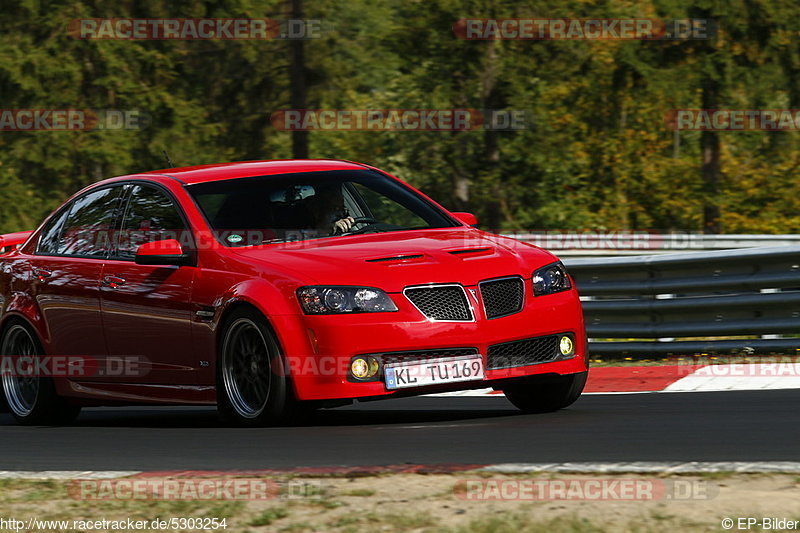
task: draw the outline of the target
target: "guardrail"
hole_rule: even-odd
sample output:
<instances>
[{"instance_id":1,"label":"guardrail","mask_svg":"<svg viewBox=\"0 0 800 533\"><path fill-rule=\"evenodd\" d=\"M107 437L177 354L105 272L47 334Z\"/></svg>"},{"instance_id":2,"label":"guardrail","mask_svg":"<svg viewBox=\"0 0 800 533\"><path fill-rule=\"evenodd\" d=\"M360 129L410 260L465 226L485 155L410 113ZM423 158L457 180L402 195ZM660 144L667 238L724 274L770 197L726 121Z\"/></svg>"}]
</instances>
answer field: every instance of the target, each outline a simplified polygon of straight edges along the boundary
<instances>
[{"instance_id":1,"label":"guardrail","mask_svg":"<svg viewBox=\"0 0 800 533\"><path fill-rule=\"evenodd\" d=\"M567 258L564 263L575 280L582 298L590 344L590 353L594 355L678 355L724 353L768 353L795 354L800 347L800 246L780 246L774 247L648 256L581 259Z\"/></svg>"},{"instance_id":2,"label":"guardrail","mask_svg":"<svg viewBox=\"0 0 800 533\"><path fill-rule=\"evenodd\" d=\"M506 235L550 250L562 257L583 257L658 254L763 247L800 245L800 235L744 235L740 234L718 235L689 232L619 231L529 231L505 234Z\"/></svg>"}]
</instances>

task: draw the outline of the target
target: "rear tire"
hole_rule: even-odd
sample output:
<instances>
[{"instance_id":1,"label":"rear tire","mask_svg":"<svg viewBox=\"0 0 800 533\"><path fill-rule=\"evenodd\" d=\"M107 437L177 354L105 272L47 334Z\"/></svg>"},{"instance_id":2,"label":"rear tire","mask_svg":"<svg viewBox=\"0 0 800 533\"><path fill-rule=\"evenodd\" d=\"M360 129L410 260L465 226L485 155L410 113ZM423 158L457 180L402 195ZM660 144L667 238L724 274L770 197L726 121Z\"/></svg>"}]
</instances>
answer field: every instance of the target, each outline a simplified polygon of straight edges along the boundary
<instances>
[{"instance_id":1,"label":"rear tire","mask_svg":"<svg viewBox=\"0 0 800 533\"><path fill-rule=\"evenodd\" d=\"M579 398L584 388L587 378L588 372L582 372L562 376L524 380L506 387L503 391L508 400L519 409L528 413L541 413L552 412L569 406Z\"/></svg>"},{"instance_id":2,"label":"rear tire","mask_svg":"<svg viewBox=\"0 0 800 533\"><path fill-rule=\"evenodd\" d=\"M233 312L226 321L220 343L217 364L217 395L218 411L223 422L241 426L283 425L290 417L294 400L291 395L282 355L278 343L265 318L254 309L242 308Z\"/></svg>"},{"instance_id":3,"label":"rear tire","mask_svg":"<svg viewBox=\"0 0 800 533\"><path fill-rule=\"evenodd\" d=\"M52 378L41 376L18 376L11 372L4 372L2 376L3 400L4 405L19 424L26 425L66 425L72 423L80 413L81 407L70 404L56 393L55 385ZM44 352L34 332L24 322L14 320L5 327L0 344L0 354L13 360L20 357L44 355ZM15 363L12 368L18 368Z\"/></svg>"}]
</instances>

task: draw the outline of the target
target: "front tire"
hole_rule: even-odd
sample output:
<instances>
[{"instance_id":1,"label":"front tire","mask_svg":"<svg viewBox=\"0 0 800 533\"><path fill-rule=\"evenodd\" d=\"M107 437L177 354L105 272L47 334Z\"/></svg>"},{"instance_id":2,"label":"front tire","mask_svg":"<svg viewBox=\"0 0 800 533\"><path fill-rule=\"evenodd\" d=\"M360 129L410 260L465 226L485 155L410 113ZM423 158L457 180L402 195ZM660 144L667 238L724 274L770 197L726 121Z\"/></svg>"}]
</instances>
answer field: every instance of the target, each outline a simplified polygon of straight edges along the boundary
<instances>
[{"instance_id":1,"label":"front tire","mask_svg":"<svg viewBox=\"0 0 800 533\"><path fill-rule=\"evenodd\" d=\"M541 413L552 412L569 406L579 398L584 388L587 379L588 371L580 373L543 378L537 378L520 381L503 389L504 394L511 403L519 409L528 413Z\"/></svg>"},{"instance_id":2,"label":"front tire","mask_svg":"<svg viewBox=\"0 0 800 533\"><path fill-rule=\"evenodd\" d=\"M264 317L254 310L242 308L233 312L226 322L220 345L217 366L217 385L218 411L225 422L246 426L258 426L280 424L286 421L291 401L282 355L276 339Z\"/></svg>"},{"instance_id":3,"label":"front tire","mask_svg":"<svg viewBox=\"0 0 800 533\"><path fill-rule=\"evenodd\" d=\"M41 376L24 376L4 368L2 379L3 394L5 406L18 423L25 425L64 425L73 422L80 412L80 406L72 405L57 394L52 378ZM22 357L32 357L45 355L35 335L27 325L19 321L14 321L6 327L0 342L0 352L13 369L18 369L17 360Z\"/></svg>"}]
</instances>

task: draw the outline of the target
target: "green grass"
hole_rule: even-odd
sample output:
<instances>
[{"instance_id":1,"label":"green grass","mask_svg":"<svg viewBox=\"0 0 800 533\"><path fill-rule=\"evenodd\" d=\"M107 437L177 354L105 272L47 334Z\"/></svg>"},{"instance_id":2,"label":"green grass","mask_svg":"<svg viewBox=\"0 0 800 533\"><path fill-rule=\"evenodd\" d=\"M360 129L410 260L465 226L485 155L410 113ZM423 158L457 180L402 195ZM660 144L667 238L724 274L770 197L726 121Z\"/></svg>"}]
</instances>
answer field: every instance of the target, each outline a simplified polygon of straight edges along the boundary
<instances>
[{"instance_id":1,"label":"green grass","mask_svg":"<svg viewBox=\"0 0 800 533\"><path fill-rule=\"evenodd\" d=\"M275 521L288 517L289 513L286 509L278 507L266 510L256 517L252 519L249 525L255 527L259 527L271 525Z\"/></svg>"},{"instance_id":2,"label":"green grass","mask_svg":"<svg viewBox=\"0 0 800 533\"><path fill-rule=\"evenodd\" d=\"M306 522L299 523L291 524L282 528L278 530L281 533L301 533L314 531L317 529L310 524Z\"/></svg>"},{"instance_id":3,"label":"green grass","mask_svg":"<svg viewBox=\"0 0 800 533\"><path fill-rule=\"evenodd\" d=\"M385 531L405 532L411 530L430 528L436 525L437 521L428 513L417 513L412 510L409 514L401 514L391 513L383 514L369 513L365 517L371 525L362 531L372 531L376 530ZM383 525L381 528L371 528L371 526Z\"/></svg>"},{"instance_id":4,"label":"green grass","mask_svg":"<svg viewBox=\"0 0 800 533\"><path fill-rule=\"evenodd\" d=\"M335 520L331 525L333 527L337 527L337 528L341 527L350 526L361 523L363 519L359 516L344 516Z\"/></svg>"},{"instance_id":5,"label":"green grass","mask_svg":"<svg viewBox=\"0 0 800 533\"><path fill-rule=\"evenodd\" d=\"M376 494L376 490L366 489L356 489L345 492L343 495L345 496L358 497L370 497Z\"/></svg>"},{"instance_id":6,"label":"green grass","mask_svg":"<svg viewBox=\"0 0 800 533\"><path fill-rule=\"evenodd\" d=\"M510 515L496 516L472 521L469 525L452 530L455 533L604 533L608 530L601 527L586 519L579 518L565 519L556 519L545 522L533 522L529 516L518 514L508 514Z\"/></svg>"},{"instance_id":7,"label":"green grass","mask_svg":"<svg viewBox=\"0 0 800 533\"><path fill-rule=\"evenodd\" d=\"M68 497L67 490L65 484L52 480L24 480L4 479L0 481L0 492L2 500L12 500L16 502L28 502L45 501L66 498Z\"/></svg>"},{"instance_id":8,"label":"green grass","mask_svg":"<svg viewBox=\"0 0 800 533\"><path fill-rule=\"evenodd\" d=\"M346 505L345 503L340 501L329 499L324 499L322 500L312 500L307 504L318 506L323 508L329 510L335 509Z\"/></svg>"}]
</instances>

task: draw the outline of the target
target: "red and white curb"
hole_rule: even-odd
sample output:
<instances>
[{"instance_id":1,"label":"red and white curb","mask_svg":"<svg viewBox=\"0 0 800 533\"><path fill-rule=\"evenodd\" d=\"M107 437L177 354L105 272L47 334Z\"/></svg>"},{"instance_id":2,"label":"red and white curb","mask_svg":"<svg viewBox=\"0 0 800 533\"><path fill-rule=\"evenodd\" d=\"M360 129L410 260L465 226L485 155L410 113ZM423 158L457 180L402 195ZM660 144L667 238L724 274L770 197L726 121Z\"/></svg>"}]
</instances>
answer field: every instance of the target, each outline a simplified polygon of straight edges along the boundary
<instances>
[{"instance_id":1,"label":"red and white curb","mask_svg":"<svg viewBox=\"0 0 800 533\"><path fill-rule=\"evenodd\" d=\"M137 475L141 473L140 471L0 471L0 479L48 480L96 479L97 480L122 478Z\"/></svg>"},{"instance_id":2,"label":"red and white curb","mask_svg":"<svg viewBox=\"0 0 800 533\"><path fill-rule=\"evenodd\" d=\"M551 473L574 474L629 474L633 473L670 474L734 473L749 474L800 474L800 462L783 461L731 462L575 462L553 463L517 463L450 465L393 465L358 467L305 467L274 469L207 471L203 470L146 471L0 471L0 479L57 480L93 479L97 480L127 478L170 478L255 477L291 475L316 476L328 476L362 474L410 473L427 474L448 474L464 472L489 472L499 474Z\"/></svg>"},{"instance_id":3,"label":"red and white curb","mask_svg":"<svg viewBox=\"0 0 800 533\"><path fill-rule=\"evenodd\" d=\"M676 392L700 390L706 391L800 389L800 363L759 363L757 364L740 364L710 365L699 368L692 373L667 386L664 390L670 392Z\"/></svg>"},{"instance_id":4,"label":"red and white curb","mask_svg":"<svg viewBox=\"0 0 800 533\"><path fill-rule=\"evenodd\" d=\"M480 469L481 471L510 474L540 472L567 473L618 474L634 473L673 474L726 473L800 473L800 462L765 461L759 462L644 462L608 462L586 463L582 462L566 463L508 463L492 465Z\"/></svg>"},{"instance_id":5,"label":"red and white curb","mask_svg":"<svg viewBox=\"0 0 800 533\"><path fill-rule=\"evenodd\" d=\"M778 363L733 364L597 367L591 368L584 394L614 394L656 392L701 392L724 391L747 391L793 389L800 389L800 363ZM483 397L503 394L490 388L429 395L440 397L467 396L472 397Z\"/></svg>"}]
</instances>

